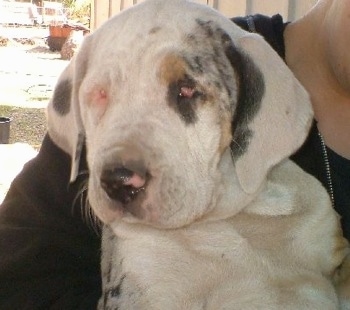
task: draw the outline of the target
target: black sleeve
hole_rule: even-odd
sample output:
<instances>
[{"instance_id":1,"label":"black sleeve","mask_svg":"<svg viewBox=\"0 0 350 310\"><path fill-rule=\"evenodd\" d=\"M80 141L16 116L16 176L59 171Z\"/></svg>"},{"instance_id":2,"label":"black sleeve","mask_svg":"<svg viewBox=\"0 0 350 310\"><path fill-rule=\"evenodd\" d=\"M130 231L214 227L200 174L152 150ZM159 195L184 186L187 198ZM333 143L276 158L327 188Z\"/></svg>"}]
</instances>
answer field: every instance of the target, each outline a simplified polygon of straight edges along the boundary
<instances>
[{"instance_id":1,"label":"black sleeve","mask_svg":"<svg viewBox=\"0 0 350 310\"><path fill-rule=\"evenodd\" d=\"M287 24L283 22L282 16L278 14L271 17L259 14L255 14L257 15L253 15L242 17L235 17L231 19L232 21L245 30L252 32L255 32L263 36L268 43L272 46L275 51L279 54L281 58L285 59L285 51L283 35L284 29Z\"/></svg>"},{"instance_id":2,"label":"black sleeve","mask_svg":"<svg viewBox=\"0 0 350 310\"><path fill-rule=\"evenodd\" d=\"M94 232L84 220L82 206L74 202L78 191L79 183L69 187L70 160L69 156L63 152L46 135L40 151L36 158L27 163L22 171L13 182L3 203L0 207L0 309L4 310L25 309L96 309L97 300L101 294L100 271L100 235Z\"/></svg>"}]
</instances>

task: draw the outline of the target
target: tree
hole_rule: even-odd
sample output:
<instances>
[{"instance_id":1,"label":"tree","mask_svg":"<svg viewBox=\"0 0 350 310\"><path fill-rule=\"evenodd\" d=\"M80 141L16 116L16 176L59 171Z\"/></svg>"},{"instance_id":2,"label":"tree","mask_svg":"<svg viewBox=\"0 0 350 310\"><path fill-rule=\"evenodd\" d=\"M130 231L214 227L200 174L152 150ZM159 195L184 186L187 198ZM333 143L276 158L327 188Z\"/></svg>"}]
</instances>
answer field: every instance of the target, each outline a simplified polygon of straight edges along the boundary
<instances>
[{"instance_id":1,"label":"tree","mask_svg":"<svg viewBox=\"0 0 350 310\"><path fill-rule=\"evenodd\" d=\"M88 25L90 20L91 12L91 0L63 0L62 3L64 7L68 9L68 17L70 20L74 20L84 24L84 25Z\"/></svg>"}]
</instances>

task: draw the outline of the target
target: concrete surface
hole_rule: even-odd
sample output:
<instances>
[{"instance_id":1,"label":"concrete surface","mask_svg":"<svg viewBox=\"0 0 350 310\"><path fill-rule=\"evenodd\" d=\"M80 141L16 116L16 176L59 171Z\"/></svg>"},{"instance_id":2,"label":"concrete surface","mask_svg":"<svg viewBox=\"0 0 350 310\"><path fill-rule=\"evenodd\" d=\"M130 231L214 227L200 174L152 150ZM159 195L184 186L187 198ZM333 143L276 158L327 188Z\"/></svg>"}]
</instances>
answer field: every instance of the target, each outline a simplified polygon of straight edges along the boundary
<instances>
[{"instance_id":1,"label":"concrete surface","mask_svg":"<svg viewBox=\"0 0 350 310\"><path fill-rule=\"evenodd\" d=\"M60 59L60 54L49 52L46 47L38 45L38 46L27 47L18 46L0 47L0 104L5 105L42 108L46 106L51 95L59 75L64 69L68 62Z\"/></svg>"},{"instance_id":2,"label":"concrete surface","mask_svg":"<svg viewBox=\"0 0 350 310\"><path fill-rule=\"evenodd\" d=\"M25 143L16 143L12 144L0 144L0 202L1 204L5 196L12 181L15 177L22 169L25 163L29 160L33 158L37 155L37 151L35 151L33 147Z\"/></svg>"}]
</instances>

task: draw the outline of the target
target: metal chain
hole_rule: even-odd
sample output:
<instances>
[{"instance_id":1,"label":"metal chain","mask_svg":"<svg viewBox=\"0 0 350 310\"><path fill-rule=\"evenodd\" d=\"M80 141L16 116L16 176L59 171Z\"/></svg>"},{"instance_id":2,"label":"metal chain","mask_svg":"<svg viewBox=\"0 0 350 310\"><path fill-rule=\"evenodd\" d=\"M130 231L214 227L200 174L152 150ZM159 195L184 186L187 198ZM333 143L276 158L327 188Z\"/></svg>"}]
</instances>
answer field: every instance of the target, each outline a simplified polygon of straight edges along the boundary
<instances>
[{"instance_id":1,"label":"metal chain","mask_svg":"<svg viewBox=\"0 0 350 310\"><path fill-rule=\"evenodd\" d=\"M325 166L328 189L328 192L330 196L333 208L335 207L335 202L333 186L331 171L330 166L329 158L327 148L323 137L321 133L318 130L318 135L320 140L322 151L323 158Z\"/></svg>"}]
</instances>

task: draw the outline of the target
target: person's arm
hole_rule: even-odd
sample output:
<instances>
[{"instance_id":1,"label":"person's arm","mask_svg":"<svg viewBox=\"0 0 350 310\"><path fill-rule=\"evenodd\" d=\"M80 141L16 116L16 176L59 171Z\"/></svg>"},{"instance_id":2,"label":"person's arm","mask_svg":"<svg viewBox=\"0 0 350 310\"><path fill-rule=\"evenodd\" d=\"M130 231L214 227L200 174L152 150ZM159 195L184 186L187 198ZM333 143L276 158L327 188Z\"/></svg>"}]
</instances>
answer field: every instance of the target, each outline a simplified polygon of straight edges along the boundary
<instances>
[{"instance_id":1,"label":"person's arm","mask_svg":"<svg viewBox=\"0 0 350 310\"><path fill-rule=\"evenodd\" d=\"M96 309L97 302L101 294L100 265L100 236L94 232L84 218L84 211L79 199L74 203L79 190L79 183L69 187L70 160L69 156L56 147L47 135L38 156L25 165L24 169L14 180L6 197L0 208L0 309Z\"/></svg>"}]
</instances>

